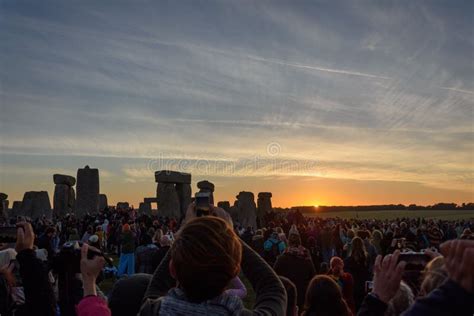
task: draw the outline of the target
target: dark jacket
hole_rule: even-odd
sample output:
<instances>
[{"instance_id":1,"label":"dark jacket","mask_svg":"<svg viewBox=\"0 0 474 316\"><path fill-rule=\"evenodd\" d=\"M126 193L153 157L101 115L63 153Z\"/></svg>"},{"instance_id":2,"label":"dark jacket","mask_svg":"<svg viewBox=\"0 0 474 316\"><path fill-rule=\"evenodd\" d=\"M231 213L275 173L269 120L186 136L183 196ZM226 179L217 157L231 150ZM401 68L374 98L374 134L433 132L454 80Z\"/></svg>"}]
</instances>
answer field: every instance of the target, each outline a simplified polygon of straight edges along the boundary
<instances>
[{"instance_id":1,"label":"dark jacket","mask_svg":"<svg viewBox=\"0 0 474 316\"><path fill-rule=\"evenodd\" d=\"M14 314L16 315L55 316L55 300L53 290L48 278L48 273L46 268L42 261L37 258L34 250L30 249L26 249L18 252L16 259L18 260L20 267L20 274L22 279L25 297L25 304Z\"/></svg>"},{"instance_id":2,"label":"dark jacket","mask_svg":"<svg viewBox=\"0 0 474 316\"><path fill-rule=\"evenodd\" d=\"M165 257L171 247L169 246L162 246L154 253L152 259L153 273L156 269L161 263Z\"/></svg>"},{"instance_id":3,"label":"dark jacket","mask_svg":"<svg viewBox=\"0 0 474 316\"><path fill-rule=\"evenodd\" d=\"M344 262L344 270L352 275L354 282L354 298L356 309L357 310L359 309L365 296L365 282L371 280L371 277L367 260L361 259L357 260L352 256L345 259Z\"/></svg>"},{"instance_id":4,"label":"dark jacket","mask_svg":"<svg viewBox=\"0 0 474 316\"><path fill-rule=\"evenodd\" d=\"M437 289L433 290L429 295L416 301L406 312L401 315L405 316L470 316L474 315L474 293L469 293L456 283L450 280L449 280ZM368 295L365 299L357 315L358 316L383 316L387 308L388 305L371 295Z\"/></svg>"},{"instance_id":5,"label":"dark jacket","mask_svg":"<svg viewBox=\"0 0 474 316\"><path fill-rule=\"evenodd\" d=\"M297 303L301 311L304 304L306 290L309 283L315 274L316 272L309 253L304 247L304 252L291 252L292 248L288 248L287 251L278 257L275 263L274 268L276 273L289 279L294 283L297 289Z\"/></svg>"},{"instance_id":6,"label":"dark jacket","mask_svg":"<svg viewBox=\"0 0 474 316\"><path fill-rule=\"evenodd\" d=\"M244 309L240 315L244 316L257 315L284 315L286 310L287 301L285 288L278 277L269 265L248 246L242 241L242 258L241 267L244 274L248 278L254 289L256 294L256 299L253 310ZM160 302L158 298L167 294L170 289L176 286L175 280L171 277L168 266L171 256L169 251L155 272L145 295L145 301L139 314L141 316L158 316L159 306Z\"/></svg>"},{"instance_id":7,"label":"dark jacket","mask_svg":"<svg viewBox=\"0 0 474 316\"><path fill-rule=\"evenodd\" d=\"M134 253L135 249L135 238L134 234L130 231L126 231L121 233L121 252L124 253Z\"/></svg>"}]
</instances>

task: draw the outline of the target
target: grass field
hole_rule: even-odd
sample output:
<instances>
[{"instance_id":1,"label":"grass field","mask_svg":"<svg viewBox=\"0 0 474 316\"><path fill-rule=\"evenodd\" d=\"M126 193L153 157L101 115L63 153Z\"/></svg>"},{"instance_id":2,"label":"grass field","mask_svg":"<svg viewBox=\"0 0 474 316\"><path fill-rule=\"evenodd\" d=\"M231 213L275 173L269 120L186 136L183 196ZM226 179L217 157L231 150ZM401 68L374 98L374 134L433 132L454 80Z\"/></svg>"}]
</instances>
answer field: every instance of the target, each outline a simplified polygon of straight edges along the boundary
<instances>
[{"instance_id":1,"label":"grass field","mask_svg":"<svg viewBox=\"0 0 474 316\"><path fill-rule=\"evenodd\" d=\"M305 213L304 215L308 217L317 217L326 218L331 217L350 218L371 219L369 218L380 219L390 219L399 217L415 217L439 219L449 219L453 220L458 219L474 219L474 210L415 210L417 211L409 210L382 210L380 211L362 211L358 212L352 211L323 212L316 212L311 214Z\"/></svg>"}]
</instances>

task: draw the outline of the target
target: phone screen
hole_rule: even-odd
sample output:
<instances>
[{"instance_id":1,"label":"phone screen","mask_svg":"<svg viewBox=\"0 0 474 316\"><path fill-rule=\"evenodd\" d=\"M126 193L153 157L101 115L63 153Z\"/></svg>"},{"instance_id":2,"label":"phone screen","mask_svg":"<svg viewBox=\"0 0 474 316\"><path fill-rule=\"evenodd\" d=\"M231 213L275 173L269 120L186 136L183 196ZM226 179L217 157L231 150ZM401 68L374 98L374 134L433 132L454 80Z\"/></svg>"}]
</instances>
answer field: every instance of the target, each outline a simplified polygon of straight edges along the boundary
<instances>
[{"instance_id":1,"label":"phone screen","mask_svg":"<svg viewBox=\"0 0 474 316\"><path fill-rule=\"evenodd\" d=\"M195 198L195 205L196 213L198 217L206 215L209 215L210 211L210 194L206 193L196 193Z\"/></svg>"},{"instance_id":2,"label":"phone screen","mask_svg":"<svg viewBox=\"0 0 474 316\"><path fill-rule=\"evenodd\" d=\"M399 257L398 261L405 261L406 265L405 270L408 271L422 271L430 260L429 256L423 253L416 253L412 252L414 253L401 253Z\"/></svg>"}]
</instances>

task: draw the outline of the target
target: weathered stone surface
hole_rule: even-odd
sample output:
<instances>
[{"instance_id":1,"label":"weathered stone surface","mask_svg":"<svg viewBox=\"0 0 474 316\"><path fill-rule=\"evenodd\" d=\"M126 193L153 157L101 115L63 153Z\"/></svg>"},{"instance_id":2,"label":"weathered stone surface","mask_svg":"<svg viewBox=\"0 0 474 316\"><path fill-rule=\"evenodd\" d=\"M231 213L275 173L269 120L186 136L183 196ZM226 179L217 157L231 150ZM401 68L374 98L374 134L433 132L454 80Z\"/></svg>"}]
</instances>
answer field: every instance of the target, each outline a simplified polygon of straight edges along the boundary
<instances>
[{"instance_id":1,"label":"weathered stone surface","mask_svg":"<svg viewBox=\"0 0 474 316\"><path fill-rule=\"evenodd\" d=\"M21 213L21 201L14 201L12 205L11 214L13 216L19 216Z\"/></svg>"},{"instance_id":2,"label":"weathered stone surface","mask_svg":"<svg viewBox=\"0 0 474 316\"><path fill-rule=\"evenodd\" d=\"M4 193L0 193L0 218L1 216L4 220L8 219L8 215L7 213L8 209L8 205L9 201L7 200L8 196L8 195Z\"/></svg>"},{"instance_id":3,"label":"weathered stone surface","mask_svg":"<svg viewBox=\"0 0 474 316\"><path fill-rule=\"evenodd\" d=\"M144 198L144 202L147 203L157 203L158 201L159 200L155 197L153 198Z\"/></svg>"},{"instance_id":4,"label":"weathered stone surface","mask_svg":"<svg viewBox=\"0 0 474 316\"><path fill-rule=\"evenodd\" d=\"M214 192L215 187L214 184L206 180L204 180L197 183L197 187L203 192Z\"/></svg>"},{"instance_id":5,"label":"weathered stone surface","mask_svg":"<svg viewBox=\"0 0 474 316\"><path fill-rule=\"evenodd\" d=\"M164 216L173 217L179 220L181 213L180 205L179 201L179 197L174 184L170 183L158 183L157 189L158 207L158 216Z\"/></svg>"},{"instance_id":6,"label":"weathered stone surface","mask_svg":"<svg viewBox=\"0 0 474 316\"><path fill-rule=\"evenodd\" d=\"M73 176L58 174L54 174L53 176L53 180L55 184L64 184L69 186L73 186L76 184L76 180Z\"/></svg>"},{"instance_id":7,"label":"weathered stone surface","mask_svg":"<svg viewBox=\"0 0 474 316\"><path fill-rule=\"evenodd\" d=\"M139 209L138 211L139 215L145 214L146 215L152 215L152 210L151 203L141 202L139 205Z\"/></svg>"},{"instance_id":8,"label":"weathered stone surface","mask_svg":"<svg viewBox=\"0 0 474 316\"><path fill-rule=\"evenodd\" d=\"M69 185L65 184L56 184L54 194L53 201L53 205L55 214L62 216L63 216L67 213L71 213L72 211L72 207L71 209L69 201L70 195L70 191L71 187Z\"/></svg>"},{"instance_id":9,"label":"weathered stone surface","mask_svg":"<svg viewBox=\"0 0 474 316\"><path fill-rule=\"evenodd\" d=\"M160 170L162 171L156 171L155 174L155 182L160 183L179 183L190 184L191 182L191 174L174 171L164 170Z\"/></svg>"},{"instance_id":10,"label":"weathered stone surface","mask_svg":"<svg viewBox=\"0 0 474 316\"><path fill-rule=\"evenodd\" d=\"M228 212L230 215L233 221L233 223L239 223L239 218L238 213L239 215L239 209L237 205L237 201L235 201L234 205L229 208Z\"/></svg>"},{"instance_id":11,"label":"weathered stone surface","mask_svg":"<svg viewBox=\"0 0 474 316\"><path fill-rule=\"evenodd\" d=\"M116 206L117 211L119 209L126 210L130 208L128 207L130 207L128 202L118 202Z\"/></svg>"},{"instance_id":12,"label":"weathered stone surface","mask_svg":"<svg viewBox=\"0 0 474 316\"><path fill-rule=\"evenodd\" d=\"M206 180L204 180L197 183L197 186L200 190L200 192L206 192L210 193L210 204L214 204L214 200L213 193L215 188L214 184Z\"/></svg>"},{"instance_id":13,"label":"weathered stone surface","mask_svg":"<svg viewBox=\"0 0 474 316\"><path fill-rule=\"evenodd\" d=\"M246 227L250 226L257 229L256 216L256 205L254 199L254 194L251 192L241 191L237 196L238 219L238 221L242 226Z\"/></svg>"},{"instance_id":14,"label":"weathered stone surface","mask_svg":"<svg viewBox=\"0 0 474 316\"><path fill-rule=\"evenodd\" d=\"M69 191L69 195L68 204L69 208L73 211L75 210L76 202L76 196L74 188L70 187Z\"/></svg>"},{"instance_id":15,"label":"weathered stone surface","mask_svg":"<svg viewBox=\"0 0 474 316\"><path fill-rule=\"evenodd\" d=\"M265 215L268 213L272 212L273 209L271 200L272 194L271 192L261 192L258 194L257 205L257 221L259 225L257 226L261 227L265 225Z\"/></svg>"},{"instance_id":16,"label":"weathered stone surface","mask_svg":"<svg viewBox=\"0 0 474 316\"><path fill-rule=\"evenodd\" d=\"M179 198L180 208L180 217L184 217L186 213L187 208L191 202L191 196L192 192L190 184L185 184L178 183L175 187Z\"/></svg>"},{"instance_id":17,"label":"weathered stone surface","mask_svg":"<svg viewBox=\"0 0 474 316\"><path fill-rule=\"evenodd\" d=\"M108 204L107 195L103 194L99 194L99 212L102 212L108 208Z\"/></svg>"},{"instance_id":18,"label":"weathered stone surface","mask_svg":"<svg viewBox=\"0 0 474 316\"><path fill-rule=\"evenodd\" d=\"M76 188L77 192L76 209L76 213L78 217L83 217L87 213L93 214L98 213L99 207L99 194L100 190L99 183L99 169L92 169L87 165L84 169L78 169L77 176L77 184Z\"/></svg>"},{"instance_id":19,"label":"weathered stone surface","mask_svg":"<svg viewBox=\"0 0 474 316\"><path fill-rule=\"evenodd\" d=\"M33 219L41 218L44 215L50 218L52 214L51 209L51 205L49 197L48 192L44 191L31 191L29 192L25 192L21 206L21 211L19 215L27 216Z\"/></svg>"},{"instance_id":20,"label":"weathered stone surface","mask_svg":"<svg viewBox=\"0 0 474 316\"><path fill-rule=\"evenodd\" d=\"M6 221L8 220L9 216L9 208L8 210L9 201L5 199L3 200L1 200L0 203L1 210L0 211L0 217L3 217L3 220Z\"/></svg>"}]
</instances>

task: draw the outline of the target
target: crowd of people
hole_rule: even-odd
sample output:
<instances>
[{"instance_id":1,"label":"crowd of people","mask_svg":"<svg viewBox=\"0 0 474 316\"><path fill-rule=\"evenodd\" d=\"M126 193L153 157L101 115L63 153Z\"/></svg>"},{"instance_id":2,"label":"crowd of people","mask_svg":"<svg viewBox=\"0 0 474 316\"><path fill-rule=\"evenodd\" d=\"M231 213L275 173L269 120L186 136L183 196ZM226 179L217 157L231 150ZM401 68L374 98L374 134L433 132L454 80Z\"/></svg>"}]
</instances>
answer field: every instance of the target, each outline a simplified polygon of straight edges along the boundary
<instances>
[{"instance_id":1,"label":"crowd of people","mask_svg":"<svg viewBox=\"0 0 474 316\"><path fill-rule=\"evenodd\" d=\"M138 214L132 209L109 209L100 214L79 219L72 215L48 220L44 218L29 222L19 217L6 224L18 226L16 245L0 244L0 315L142 315L305 315L474 315L474 249L473 220L427 220L420 218L406 218L386 220L306 217L297 211L269 214L259 220L259 228L243 227L224 210L212 206L212 216L197 217L192 203L183 219L164 218ZM243 281L245 277L255 293L252 306L242 304L249 292ZM113 286L105 295L100 289L107 280L115 280ZM118 265L107 264L107 258L118 256Z\"/></svg>"}]
</instances>

